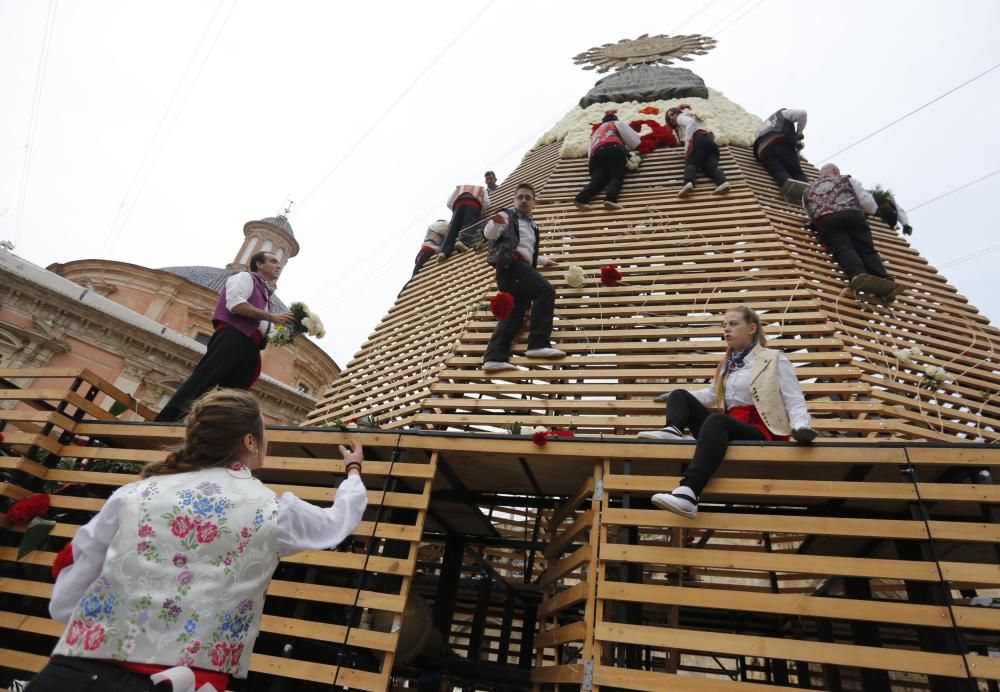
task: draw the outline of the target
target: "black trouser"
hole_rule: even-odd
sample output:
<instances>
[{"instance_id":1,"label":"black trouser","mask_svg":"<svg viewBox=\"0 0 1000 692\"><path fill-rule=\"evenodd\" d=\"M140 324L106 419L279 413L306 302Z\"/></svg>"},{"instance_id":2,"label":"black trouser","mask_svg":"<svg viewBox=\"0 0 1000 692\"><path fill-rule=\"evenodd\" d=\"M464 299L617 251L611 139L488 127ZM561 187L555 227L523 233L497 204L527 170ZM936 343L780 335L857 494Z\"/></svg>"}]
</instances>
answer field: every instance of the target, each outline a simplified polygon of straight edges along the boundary
<instances>
[{"instance_id":1,"label":"black trouser","mask_svg":"<svg viewBox=\"0 0 1000 692\"><path fill-rule=\"evenodd\" d=\"M684 473L680 484L689 487L699 498L705 486L714 474L723 460L730 441L737 440L764 441L764 436L758 428L721 413L712 413L687 390L677 389L669 394L667 402L667 425L675 427L679 430L689 429L698 441L692 462Z\"/></svg>"},{"instance_id":2,"label":"black trouser","mask_svg":"<svg viewBox=\"0 0 1000 692\"><path fill-rule=\"evenodd\" d=\"M478 205L463 204L454 208L448 233L442 245L440 252L446 256L450 256L453 251L455 242L458 240L460 231L465 227L473 225L480 219L481 209Z\"/></svg>"},{"instance_id":3,"label":"black trouser","mask_svg":"<svg viewBox=\"0 0 1000 692\"><path fill-rule=\"evenodd\" d=\"M687 158L684 169L684 183L694 183L698 170L700 170L718 185L725 183L727 179L724 173L719 167L719 150L713 134L695 134L692 139L690 156Z\"/></svg>"},{"instance_id":4,"label":"black trouser","mask_svg":"<svg viewBox=\"0 0 1000 692\"><path fill-rule=\"evenodd\" d=\"M782 139L773 143L765 148L760 154L760 160L780 188L790 179L807 182L807 178L802 169L798 154L793 145L786 140Z\"/></svg>"},{"instance_id":5,"label":"black trouser","mask_svg":"<svg viewBox=\"0 0 1000 692\"><path fill-rule=\"evenodd\" d=\"M507 319L498 322L486 350L484 361L494 361L505 362L509 358L511 344L522 327L526 311L531 307L530 331L527 349L549 348L552 329L555 300L555 290L547 280L533 267L526 261L516 259L506 268L496 270L496 279L498 290L510 293L514 298L514 307Z\"/></svg>"},{"instance_id":6,"label":"black trouser","mask_svg":"<svg viewBox=\"0 0 1000 692\"><path fill-rule=\"evenodd\" d=\"M819 224L819 236L843 270L848 279L863 273L884 278L889 276L878 253L874 247L872 235L863 211L848 210L834 213L822 218Z\"/></svg>"},{"instance_id":7,"label":"black trouser","mask_svg":"<svg viewBox=\"0 0 1000 692\"><path fill-rule=\"evenodd\" d=\"M618 197L626 172L627 153L623 147L615 145L605 145L592 154L589 161L589 169L590 181L575 198L576 202L587 203L603 188L607 186L605 200L609 202L617 202Z\"/></svg>"},{"instance_id":8,"label":"black trouser","mask_svg":"<svg viewBox=\"0 0 1000 692\"><path fill-rule=\"evenodd\" d=\"M256 371L259 348L251 339L235 328L227 327L215 331L207 346L207 351L186 381L181 385L167 404L156 418L156 422L173 422L182 418L186 413L190 402L217 386L229 388L249 389L253 383L254 375Z\"/></svg>"},{"instance_id":9,"label":"black trouser","mask_svg":"<svg viewBox=\"0 0 1000 692\"><path fill-rule=\"evenodd\" d=\"M172 689L169 682L154 684L149 676L132 672L113 664L92 659L55 655L50 661L30 682L26 689L30 692L158 692Z\"/></svg>"}]
</instances>

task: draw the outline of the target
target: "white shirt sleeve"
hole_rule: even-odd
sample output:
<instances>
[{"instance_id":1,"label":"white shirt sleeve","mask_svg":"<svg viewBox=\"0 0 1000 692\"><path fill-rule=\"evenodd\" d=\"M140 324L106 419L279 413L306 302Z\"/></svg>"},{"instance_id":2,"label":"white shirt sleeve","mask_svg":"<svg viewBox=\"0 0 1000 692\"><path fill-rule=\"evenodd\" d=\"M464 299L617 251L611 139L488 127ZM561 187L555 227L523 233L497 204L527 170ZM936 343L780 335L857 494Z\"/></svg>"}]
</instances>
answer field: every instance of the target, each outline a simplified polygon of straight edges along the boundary
<instances>
[{"instance_id":1,"label":"white shirt sleeve","mask_svg":"<svg viewBox=\"0 0 1000 692\"><path fill-rule=\"evenodd\" d=\"M108 549L118 530L122 498L135 490L135 482L121 487L112 494L98 513L86 524L79 529L71 541L73 557L73 563L62 569L54 585L49 605L50 616L56 621L66 623L80 600L95 580L100 576Z\"/></svg>"},{"instance_id":2,"label":"white shirt sleeve","mask_svg":"<svg viewBox=\"0 0 1000 692\"><path fill-rule=\"evenodd\" d=\"M639 145L641 140L638 134L628 124L621 121L616 121L617 129L625 147L630 151L636 149Z\"/></svg>"},{"instance_id":3,"label":"white shirt sleeve","mask_svg":"<svg viewBox=\"0 0 1000 692\"><path fill-rule=\"evenodd\" d=\"M908 216L904 209L897 204L895 204L896 209L897 213L898 221L903 227L910 225L908 220Z\"/></svg>"},{"instance_id":4,"label":"white shirt sleeve","mask_svg":"<svg viewBox=\"0 0 1000 692\"><path fill-rule=\"evenodd\" d=\"M240 272L228 278L226 282L226 309L232 312L235 306L248 302L253 292L254 285L251 275L247 272Z\"/></svg>"},{"instance_id":5,"label":"white shirt sleeve","mask_svg":"<svg viewBox=\"0 0 1000 692\"><path fill-rule=\"evenodd\" d=\"M507 227L507 221L503 224L497 224L491 220L484 226L484 235L487 239L492 240L498 238ZM497 212L501 214L505 219L509 219L505 212Z\"/></svg>"},{"instance_id":6,"label":"white shirt sleeve","mask_svg":"<svg viewBox=\"0 0 1000 692\"><path fill-rule=\"evenodd\" d=\"M716 394L713 379L707 388L690 392L698 401L708 408L714 407L716 402Z\"/></svg>"},{"instance_id":7,"label":"white shirt sleeve","mask_svg":"<svg viewBox=\"0 0 1000 692\"><path fill-rule=\"evenodd\" d=\"M307 502L288 492L281 495L277 522L279 556L283 557L307 550L323 550L337 546L356 530L367 505L367 491L359 475L350 475L338 487L334 503L331 507L321 508Z\"/></svg>"},{"instance_id":8,"label":"white shirt sleeve","mask_svg":"<svg viewBox=\"0 0 1000 692\"><path fill-rule=\"evenodd\" d=\"M864 187L859 181L851 176L851 182L853 190L864 212L868 214L873 214L877 211L878 207L877 203L874 198Z\"/></svg>"},{"instance_id":9,"label":"white shirt sleeve","mask_svg":"<svg viewBox=\"0 0 1000 692\"><path fill-rule=\"evenodd\" d=\"M777 358L779 386L780 393L793 430L811 426L811 421L799 381L795 374L795 370L787 356L780 351Z\"/></svg>"},{"instance_id":10,"label":"white shirt sleeve","mask_svg":"<svg viewBox=\"0 0 1000 692\"><path fill-rule=\"evenodd\" d=\"M786 119L794 123L796 127L796 134L801 135L806 127L807 121L807 111L796 109L784 109L783 114Z\"/></svg>"}]
</instances>

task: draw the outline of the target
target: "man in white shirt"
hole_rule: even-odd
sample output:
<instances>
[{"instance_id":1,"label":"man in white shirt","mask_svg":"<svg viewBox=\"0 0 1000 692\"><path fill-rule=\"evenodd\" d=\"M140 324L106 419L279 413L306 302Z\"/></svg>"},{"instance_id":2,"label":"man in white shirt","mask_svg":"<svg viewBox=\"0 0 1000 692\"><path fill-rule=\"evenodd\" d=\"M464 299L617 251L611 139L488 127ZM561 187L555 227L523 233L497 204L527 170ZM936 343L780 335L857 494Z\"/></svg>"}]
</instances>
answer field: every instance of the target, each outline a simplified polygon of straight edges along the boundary
<instances>
[{"instance_id":1,"label":"man in white shirt","mask_svg":"<svg viewBox=\"0 0 1000 692\"><path fill-rule=\"evenodd\" d=\"M798 154L807 120L807 114L805 110L783 108L772 114L759 126L753 146L753 154L767 170L784 194L794 186L789 180L807 183L807 178L802 169Z\"/></svg>"},{"instance_id":2,"label":"man in white shirt","mask_svg":"<svg viewBox=\"0 0 1000 692\"><path fill-rule=\"evenodd\" d=\"M522 182L515 191L515 206L494 214L484 229L484 236L490 241L487 261L496 267L496 280L499 291L510 293L514 299L513 309L507 318L498 322L486 350L483 369L488 372L516 369L509 361L511 343L522 328L526 312L531 307L530 331L526 356L530 358L560 358L566 355L563 351L551 347L550 340L553 324L555 290L535 267L557 267L556 261L538 253L540 236L538 228L531 216L536 203L534 187Z\"/></svg>"},{"instance_id":3,"label":"man in white shirt","mask_svg":"<svg viewBox=\"0 0 1000 692\"><path fill-rule=\"evenodd\" d=\"M872 196L860 182L850 176L841 175L838 166L826 163L820 170L820 176L804 191L803 205L811 227L815 228L820 238L841 267L853 290L864 284L872 276L892 281L875 247L865 214L874 214L877 210L877 204Z\"/></svg>"},{"instance_id":4,"label":"man in white shirt","mask_svg":"<svg viewBox=\"0 0 1000 692\"><path fill-rule=\"evenodd\" d=\"M727 194L731 186L719 165L720 153L713 134L699 117L689 111L687 106L683 104L676 108L670 108L666 115L666 122L676 133L680 127L684 129L685 163L683 176L684 184L678 194L682 199L693 191L697 174L699 169L717 185L712 194Z\"/></svg>"},{"instance_id":5,"label":"man in white shirt","mask_svg":"<svg viewBox=\"0 0 1000 692\"><path fill-rule=\"evenodd\" d=\"M258 252L252 256L249 265L251 271L234 274L227 279L212 315L215 331L208 344L206 352L189 377L179 388L155 420L159 422L175 422L183 417L191 401L217 386L249 390L259 377L261 365L260 353L266 346L271 323L289 325L295 320L290 312L271 312L271 287L277 280L282 268L281 261L271 252Z\"/></svg>"}]
</instances>

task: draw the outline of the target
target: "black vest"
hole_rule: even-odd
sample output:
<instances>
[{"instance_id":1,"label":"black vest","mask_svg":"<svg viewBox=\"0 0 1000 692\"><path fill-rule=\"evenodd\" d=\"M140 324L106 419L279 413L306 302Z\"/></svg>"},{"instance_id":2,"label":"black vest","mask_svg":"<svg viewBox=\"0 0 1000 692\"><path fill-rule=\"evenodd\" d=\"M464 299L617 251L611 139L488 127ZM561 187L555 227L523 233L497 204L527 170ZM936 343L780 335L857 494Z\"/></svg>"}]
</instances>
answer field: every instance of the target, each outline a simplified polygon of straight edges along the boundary
<instances>
[{"instance_id":1,"label":"black vest","mask_svg":"<svg viewBox=\"0 0 1000 692\"><path fill-rule=\"evenodd\" d=\"M755 158L759 159L759 145L764 140L770 139L774 136L782 136L791 144L796 141L795 124L783 115L784 107L771 115L763 124L753 144L753 153Z\"/></svg>"}]
</instances>

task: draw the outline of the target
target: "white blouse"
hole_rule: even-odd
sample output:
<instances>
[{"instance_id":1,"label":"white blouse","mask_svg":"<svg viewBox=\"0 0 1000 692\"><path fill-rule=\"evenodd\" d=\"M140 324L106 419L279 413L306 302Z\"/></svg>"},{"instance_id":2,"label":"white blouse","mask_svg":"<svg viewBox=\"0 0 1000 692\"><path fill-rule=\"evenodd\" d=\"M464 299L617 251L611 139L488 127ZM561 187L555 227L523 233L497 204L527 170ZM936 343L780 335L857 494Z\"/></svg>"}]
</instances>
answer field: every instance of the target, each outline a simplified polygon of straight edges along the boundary
<instances>
[{"instance_id":1,"label":"white blouse","mask_svg":"<svg viewBox=\"0 0 1000 692\"><path fill-rule=\"evenodd\" d=\"M779 388L792 430L811 426L811 421L798 378L790 361L784 353L779 351L777 359ZM724 402L727 410L736 406L754 406L750 388L753 360L758 350L756 347L746 357L742 368L730 371L726 377L724 389ZM707 408L715 405L714 378L708 388L691 392Z\"/></svg>"},{"instance_id":2,"label":"white blouse","mask_svg":"<svg viewBox=\"0 0 1000 692\"><path fill-rule=\"evenodd\" d=\"M334 503L331 507L321 508L302 500L290 492L283 493L279 501L277 520L278 555L282 557L309 550L322 550L337 546L356 530L367 504L367 491L359 475L350 475L339 485ZM94 580L100 576L108 548L119 527L118 519L123 497L135 492L138 481L121 487L114 492L101 509L88 523L80 528L72 540L73 563L59 573L49 604L49 613L55 621L67 622L74 609Z\"/></svg>"}]
</instances>

